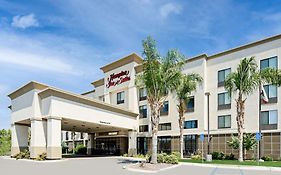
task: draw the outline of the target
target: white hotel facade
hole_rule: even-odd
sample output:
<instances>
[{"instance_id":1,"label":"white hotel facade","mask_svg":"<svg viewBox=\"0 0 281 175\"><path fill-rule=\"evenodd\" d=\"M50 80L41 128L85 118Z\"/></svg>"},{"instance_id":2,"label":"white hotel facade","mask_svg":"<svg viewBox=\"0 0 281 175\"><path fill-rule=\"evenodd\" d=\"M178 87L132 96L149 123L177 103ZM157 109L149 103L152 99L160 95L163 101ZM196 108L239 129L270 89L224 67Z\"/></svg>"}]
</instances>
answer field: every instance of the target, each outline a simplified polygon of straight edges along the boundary
<instances>
[{"instance_id":1,"label":"white hotel facade","mask_svg":"<svg viewBox=\"0 0 281 175\"><path fill-rule=\"evenodd\" d=\"M24 149L29 148L32 159L45 151L48 159L58 159L62 158L61 149L61 141L66 139L66 132L61 137L61 131L78 132L88 133L86 143L87 141L88 154L113 154L118 155L126 153L133 154L140 153L144 154L150 151L151 142L150 110L146 98L145 89L138 89L135 85L135 77L142 72L142 58L134 53L102 67L104 77L93 82L93 90L81 94L77 94L69 92L37 82L30 82L10 94L11 106L12 152L12 156ZM226 142L230 139L232 134L237 134L235 97L230 99L224 87L224 79L230 71L234 71L242 58L254 56L260 68L269 67L275 67L280 69L281 53L281 35L271 37L209 56L204 54L187 59L182 73L198 73L203 77L204 81L192 95L192 99L187 105L188 110L185 114L185 122L184 137L185 147L184 154L188 155L200 149L199 135L202 133L207 134L207 98L205 93L210 92L210 133L212 137L210 147L211 152L220 151L226 153L237 152L227 146ZM271 156L276 159L281 157L281 119L281 105L280 100L281 88L271 85L264 85L269 98L269 103L262 105L261 125L263 136L261 147L261 154ZM160 117L158 145L159 150L167 152L179 151L179 136L178 115L175 96L169 93ZM246 99L245 126L247 133L258 133L259 117L259 93L257 91ZM252 156L254 152L248 152L248 159ZM207 144L205 138L204 148L206 153ZM31 135L29 144L29 129Z\"/></svg>"}]
</instances>

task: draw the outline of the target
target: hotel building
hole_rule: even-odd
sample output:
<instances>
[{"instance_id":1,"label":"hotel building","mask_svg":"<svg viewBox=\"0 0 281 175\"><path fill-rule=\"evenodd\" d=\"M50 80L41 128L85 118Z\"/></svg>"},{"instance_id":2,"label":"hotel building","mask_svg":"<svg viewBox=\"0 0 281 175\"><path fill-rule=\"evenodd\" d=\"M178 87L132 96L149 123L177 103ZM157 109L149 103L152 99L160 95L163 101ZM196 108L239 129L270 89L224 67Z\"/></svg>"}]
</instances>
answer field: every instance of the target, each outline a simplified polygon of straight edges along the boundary
<instances>
[{"instance_id":1,"label":"hotel building","mask_svg":"<svg viewBox=\"0 0 281 175\"><path fill-rule=\"evenodd\" d=\"M11 101L12 156L24 149L29 148L32 159L45 151L49 159L61 159L61 131L63 131L63 140L67 139L65 134L73 131L87 133L87 142L88 154L98 154L121 155L125 153L134 154L140 153L144 154L150 151L151 142L150 108L147 101L145 88L138 89L135 85L135 76L142 73L142 58L134 53L102 67L101 68L105 76L91 83L94 87L91 91L79 94L69 92L37 82L32 81L9 94ZM211 136L210 151L221 151L227 154L238 152L228 147L227 143L231 138L231 134L237 134L235 96L230 98L224 87L224 79L230 72L235 71L241 59L254 56L261 70L267 67L280 68L281 48L281 35L271 37L208 56L204 54L187 59L183 69L183 73L198 73L203 77L204 81L191 96L185 115L184 132L184 155L188 155L201 150L200 134L207 134L208 122L208 106L206 93L210 93L209 100L210 132ZM261 154L273 157L278 160L281 156L281 120L279 119L281 106L280 100L281 88L269 84L264 85L269 99L269 103L261 105L261 127L263 135L261 145ZM161 112L158 136L158 150L165 152L179 151L179 136L178 115L175 96L170 92ZM257 133L259 126L259 93L257 89L252 95L247 97L245 112L245 128L247 133ZM250 158L254 155L254 151L249 151L246 156ZM28 132L29 128L31 133L30 145L28 143ZM205 138L204 143L204 152L206 153L207 146Z\"/></svg>"}]
</instances>

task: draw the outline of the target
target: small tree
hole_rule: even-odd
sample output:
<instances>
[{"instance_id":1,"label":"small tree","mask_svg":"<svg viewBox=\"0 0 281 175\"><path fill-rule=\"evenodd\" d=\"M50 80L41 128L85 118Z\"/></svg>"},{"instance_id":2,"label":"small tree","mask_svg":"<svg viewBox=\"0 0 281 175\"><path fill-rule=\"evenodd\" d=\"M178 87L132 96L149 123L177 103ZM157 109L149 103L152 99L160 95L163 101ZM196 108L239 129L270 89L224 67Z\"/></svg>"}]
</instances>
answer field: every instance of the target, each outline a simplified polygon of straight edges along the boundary
<instances>
[{"instance_id":1,"label":"small tree","mask_svg":"<svg viewBox=\"0 0 281 175\"><path fill-rule=\"evenodd\" d=\"M180 139L180 150L181 158L183 158L183 146L184 148L183 136L184 124L185 118L184 114L186 111L186 104L188 103L190 94L194 91L195 91L198 84L202 82L202 80L203 80L201 76L197 74L186 74L188 75L182 74L180 78L179 77L178 82L175 88L176 90L176 97L178 101L177 107L179 115L179 119Z\"/></svg>"},{"instance_id":2,"label":"small tree","mask_svg":"<svg viewBox=\"0 0 281 175\"><path fill-rule=\"evenodd\" d=\"M5 155L7 155L11 150L11 132L12 131L3 129L1 130L0 131L0 156Z\"/></svg>"},{"instance_id":3,"label":"small tree","mask_svg":"<svg viewBox=\"0 0 281 175\"><path fill-rule=\"evenodd\" d=\"M256 148L257 144L257 142L255 138L255 135L253 134L247 133L249 134L244 134L243 139L243 151L244 149L243 156L244 160L247 152L247 151L252 150L254 150ZM237 136L232 136L231 139L231 141L227 141L228 146L236 150L237 149L239 149L239 140Z\"/></svg>"}]
</instances>

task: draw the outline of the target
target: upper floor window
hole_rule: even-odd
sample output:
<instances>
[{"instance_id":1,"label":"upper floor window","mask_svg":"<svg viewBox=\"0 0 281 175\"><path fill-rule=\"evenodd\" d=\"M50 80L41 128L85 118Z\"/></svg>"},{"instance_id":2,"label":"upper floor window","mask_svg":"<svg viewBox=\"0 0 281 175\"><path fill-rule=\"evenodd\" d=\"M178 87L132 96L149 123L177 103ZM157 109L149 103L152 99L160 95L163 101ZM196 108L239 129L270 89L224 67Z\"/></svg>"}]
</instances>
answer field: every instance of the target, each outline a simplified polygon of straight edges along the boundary
<instances>
[{"instance_id":1,"label":"upper floor window","mask_svg":"<svg viewBox=\"0 0 281 175\"><path fill-rule=\"evenodd\" d=\"M147 98L147 93L145 88L140 88L139 91L139 101L146 100Z\"/></svg>"},{"instance_id":2,"label":"upper floor window","mask_svg":"<svg viewBox=\"0 0 281 175\"><path fill-rule=\"evenodd\" d=\"M218 127L219 129L224 128L231 128L231 115L224 115L222 116L218 116Z\"/></svg>"},{"instance_id":3,"label":"upper floor window","mask_svg":"<svg viewBox=\"0 0 281 175\"><path fill-rule=\"evenodd\" d=\"M226 77L230 74L231 70L231 68L227 68L229 69L225 69L218 71L218 87L224 86L224 84Z\"/></svg>"},{"instance_id":4,"label":"upper floor window","mask_svg":"<svg viewBox=\"0 0 281 175\"><path fill-rule=\"evenodd\" d=\"M118 92L117 95L117 104L121 104L125 102L125 93L123 90L122 92Z\"/></svg>"},{"instance_id":5,"label":"upper floor window","mask_svg":"<svg viewBox=\"0 0 281 175\"><path fill-rule=\"evenodd\" d=\"M268 111L262 111L261 114L261 121L262 125L277 125L278 119L278 115L277 110L270 110ZM275 128L270 128L273 129L277 129L277 127ZM262 128L265 129L267 128Z\"/></svg>"},{"instance_id":6,"label":"upper floor window","mask_svg":"<svg viewBox=\"0 0 281 175\"><path fill-rule=\"evenodd\" d=\"M191 120L189 121L185 121L184 124L184 129L188 129L197 128L198 126L198 121L196 120Z\"/></svg>"},{"instance_id":7,"label":"upper floor window","mask_svg":"<svg viewBox=\"0 0 281 175\"><path fill-rule=\"evenodd\" d=\"M160 112L160 115L168 115L169 107L169 102L167 101L165 101L162 108Z\"/></svg>"},{"instance_id":8,"label":"upper floor window","mask_svg":"<svg viewBox=\"0 0 281 175\"><path fill-rule=\"evenodd\" d=\"M230 109L231 107L231 100L230 96L228 92L226 92L218 94L218 110L226 109Z\"/></svg>"},{"instance_id":9,"label":"upper floor window","mask_svg":"<svg viewBox=\"0 0 281 175\"><path fill-rule=\"evenodd\" d=\"M139 128L139 132L148 132L148 125L140 125Z\"/></svg>"},{"instance_id":10,"label":"upper floor window","mask_svg":"<svg viewBox=\"0 0 281 175\"><path fill-rule=\"evenodd\" d=\"M191 97L190 96L186 105L186 112L194 112L195 100L194 96Z\"/></svg>"},{"instance_id":11,"label":"upper floor window","mask_svg":"<svg viewBox=\"0 0 281 175\"><path fill-rule=\"evenodd\" d=\"M159 129L158 127L159 131L167 130L171 130L171 123L161 123L163 124L159 124Z\"/></svg>"},{"instance_id":12,"label":"upper floor window","mask_svg":"<svg viewBox=\"0 0 281 175\"><path fill-rule=\"evenodd\" d=\"M80 139L84 139L84 133L80 132Z\"/></svg>"},{"instance_id":13,"label":"upper floor window","mask_svg":"<svg viewBox=\"0 0 281 175\"><path fill-rule=\"evenodd\" d=\"M147 118L147 105L141 105L143 106L139 106L139 114L140 114L139 118Z\"/></svg>"},{"instance_id":14,"label":"upper floor window","mask_svg":"<svg viewBox=\"0 0 281 175\"><path fill-rule=\"evenodd\" d=\"M270 84L272 85L264 85L264 89L267 95L268 99L268 103L277 103L277 87L278 86L274 85Z\"/></svg>"},{"instance_id":15,"label":"upper floor window","mask_svg":"<svg viewBox=\"0 0 281 175\"><path fill-rule=\"evenodd\" d=\"M264 59L260 61L260 68L261 70L267 68L276 68L276 69L278 68L277 57L278 56L273 56L275 57L269 57L271 58Z\"/></svg>"}]
</instances>

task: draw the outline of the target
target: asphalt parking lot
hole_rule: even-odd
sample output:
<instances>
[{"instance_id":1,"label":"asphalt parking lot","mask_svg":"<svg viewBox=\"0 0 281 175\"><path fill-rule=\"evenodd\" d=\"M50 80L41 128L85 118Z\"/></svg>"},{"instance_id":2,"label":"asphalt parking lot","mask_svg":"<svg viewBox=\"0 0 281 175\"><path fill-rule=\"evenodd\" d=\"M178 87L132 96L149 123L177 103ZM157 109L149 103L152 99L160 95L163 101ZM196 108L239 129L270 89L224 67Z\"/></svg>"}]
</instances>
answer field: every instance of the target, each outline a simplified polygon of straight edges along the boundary
<instances>
[{"instance_id":1,"label":"asphalt parking lot","mask_svg":"<svg viewBox=\"0 0 281 175\"><path fill-rule=\"evenodd\" d=\"M79 175L82 173L92 174L111 175L137 175L150 174L152 173L137 172L128 170L123 168L132 162L122 158L118 157L96 157L92 158L76 158L66 159L59 161L38 162L22 160L17 160L4 158L0 158L0 175L17 175L19 174L24 175L57 175ZM280 175L281 171L273 171L267 168L260 170L256 170L253 168L246 169L244 168L222 167L216 167L218 166L210 167L206 167L195 165L187 164L183 164L185 165L180 165L173 168L158 172L153 174L162 175Z\"/></svg>"}]
</instances>

